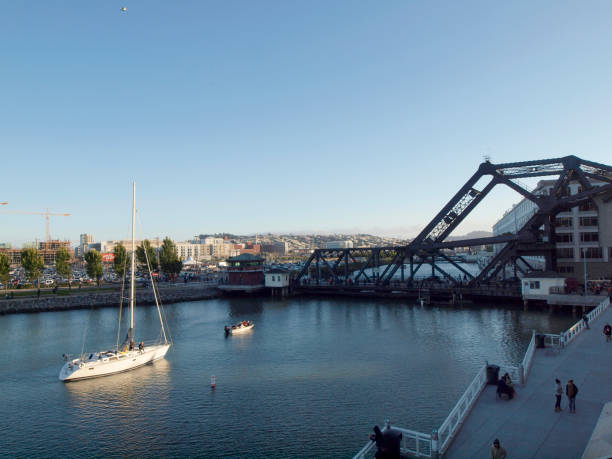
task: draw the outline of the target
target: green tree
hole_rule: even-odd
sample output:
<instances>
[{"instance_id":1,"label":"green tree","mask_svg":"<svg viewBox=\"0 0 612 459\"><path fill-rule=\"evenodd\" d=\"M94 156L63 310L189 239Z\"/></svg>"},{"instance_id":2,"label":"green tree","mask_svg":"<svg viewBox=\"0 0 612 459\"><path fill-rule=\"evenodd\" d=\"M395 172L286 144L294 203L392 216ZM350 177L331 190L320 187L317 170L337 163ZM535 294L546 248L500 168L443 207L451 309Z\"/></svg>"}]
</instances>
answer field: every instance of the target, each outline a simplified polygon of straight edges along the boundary
<instances>
[{"instance_id":1,"label":"green tree","mask_svg":"<svg viewBox=\"0 0 612 459\"><path fill-rule=\"evenodd\" d=\"M165 273L169 275L178 275L182 269L182 263L178 257L175 244L168 238L166 237L163 242L160 252L160 264L161 270Z\"/></svg>"},{"instance_id":2,"label":"green tree","mask_svg":"<svg viewBox=\"0 0 612 459\"><path fill-rule=\"evenodd\" d=\"M71 258L69 253L67 249L61 246L56 253L56 261L55 265L58 276L59 275L63 278L68 278L69 282L69 289L70 287L70 282L72 277L72 273L70 260Z\"/></svg>"},{"instance_id":3,"label":"green tree","mask_svg":"<svg viewBox=\"0 0 612 459\"><path fill-rule=\"evenodd\" d=\"M113 266L114 271L119 278L123 278L127 269L129 257L128 257L126 248L120 243L115 246L113 251L114 255Z\"/></svg>"},{"instance_id":4,"label":"green tree","mask_svg":"<svg viewBox=\"0 0 612 459\"><path fill-rule=\"evenodd\" d=\"M5 294L7 293L9 280L10 280L10 264L9 257L4 253L0 253L0 280L4 284L5 288Z\"/></svg>"},{"instance_id":5,"label":"green tree","mask_svg":"<svg viewBox=\"0 0 612 459\"><path fill-rule=\"evenodd\" d=\"M156 271L158 268L158 264L154 249L152 247L149 240L145 239L140 246L137 247L136 252L136 257L141 271L148 271L147 264L147 257L152 271ZM144 254L146 249L146 255Z\"/></svg>"},{"instance_id":6,"label":"green tree","mask_svg":"<svg viewBox=\"0 0 612 459\"><path fill-rule=\"evenodd\" d=\"M98 287L100 286L100 281L102 277L103 273L102 259L101 254L94 249L92 249L85 254L86 268L87 273L90 278L95 278L97 283Z\"/></svg>"},{"instance_id":7,"label":"green tree","mask_svg":"<svg viewBox=\"0 0 612 459\"><path fill-rule=\"evenodd\" d=\"M41 271L44 267L44 263L42 258L36 248L26 248L21 251L21 264L25 272L27 278L31 281L36 280L38 281L40 277Z\"/></svg>"}]
</instances>

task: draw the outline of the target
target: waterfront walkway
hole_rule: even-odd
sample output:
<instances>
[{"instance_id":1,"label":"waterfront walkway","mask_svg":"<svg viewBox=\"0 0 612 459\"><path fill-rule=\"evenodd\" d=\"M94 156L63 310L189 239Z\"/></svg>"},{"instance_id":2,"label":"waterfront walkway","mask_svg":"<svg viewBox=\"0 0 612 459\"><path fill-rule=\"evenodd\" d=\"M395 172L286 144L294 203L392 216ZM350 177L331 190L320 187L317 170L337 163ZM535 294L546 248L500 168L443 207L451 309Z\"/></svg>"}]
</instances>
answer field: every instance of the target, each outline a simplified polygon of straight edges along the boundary
<instances>
[{"instance_id":1,"label":"waterfront walkway","mask_svg":"<svg viewBox=\"0 0 612 459\"><path fill-rule=\"evenodd\" d=\"M583 332L563 350L548 348L536 350L527 382L524 386L516 385L516 397L510 401L496 399L496 386L486 386L445 455L444 459L488 458L493 439L498 438L508 454L508 458L531 458L546 459L581 458L605 403L612 400L612 343L606 343L602 331L606 322L612 323L612 307L608 307L591 325L591 329ZM569 413L567 397L563 394L561 414L554 412L555 396L555 378L561 379L564 390L568 380L572 378L580 390L576 399L576 414Z\"/></svg>"}]
</instances>

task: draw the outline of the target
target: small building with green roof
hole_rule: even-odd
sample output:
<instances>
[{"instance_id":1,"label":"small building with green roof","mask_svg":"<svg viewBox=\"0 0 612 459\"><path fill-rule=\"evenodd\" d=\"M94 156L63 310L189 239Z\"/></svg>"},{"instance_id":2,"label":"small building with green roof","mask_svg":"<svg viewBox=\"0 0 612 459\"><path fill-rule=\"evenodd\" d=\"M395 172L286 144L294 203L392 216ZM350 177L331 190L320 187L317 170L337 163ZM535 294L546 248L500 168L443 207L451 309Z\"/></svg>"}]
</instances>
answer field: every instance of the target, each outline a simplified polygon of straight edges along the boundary
<instances>
[{"instance_id":1,"label":"small building with green roof","mask_svg":"<svg viewBox=\"0 0 612 459\"><path fill-rule=\"evenodd\" d=\"M226 260L228 264L228 283L218 287L225 292L247 293L254 292L264 289L264 280L264 258L251 254L246 253L233 257L231 257Z\"/></svg>"}]
</instances>

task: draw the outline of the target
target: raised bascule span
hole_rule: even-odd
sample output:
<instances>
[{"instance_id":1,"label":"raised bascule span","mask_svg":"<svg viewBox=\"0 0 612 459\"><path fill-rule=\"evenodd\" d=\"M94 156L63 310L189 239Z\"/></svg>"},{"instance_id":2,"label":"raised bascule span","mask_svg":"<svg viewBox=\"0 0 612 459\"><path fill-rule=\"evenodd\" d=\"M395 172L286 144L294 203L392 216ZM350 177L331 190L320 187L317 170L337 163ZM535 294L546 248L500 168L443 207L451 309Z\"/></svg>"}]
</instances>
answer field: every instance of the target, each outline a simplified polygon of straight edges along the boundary
<instances>
[{"instance_id":1,"label":"raised bascule span","mask_svg":"<svg viewBox=\"0 0 612 459\"><path fill-rule=\"evenodd\" d=\"M301 289L316 288L323 284L333 287L346 288L350 276L352 282L384 287L399 283L406 286L412 286L416 274L424 263L431 266L432 276L437 273L449 280L455 286L460 282L443 269L436 261L449 263L463 273L469 287L481 286L493 280L504 267L511 266L515 272L528 273L532 268L525 256L539 256L544 258L546 270L555 271L557 266L555 243L555 217L559 213L600 197L606 202L612 199L612 166L592 162L573 156L559 158L497 164L486 161L481 164L476 172L410 243L404 246L372 247L334 249L315 249L295 279L295 286ZM448 238L455 230L497 185L507 186L535 204L538 208L533 215L515 234L453 241ZM470 273L454 260L443 253L444 249L502 244L506 244L477 275ZM535 194L522 184L519 179L547 177L557 176L550 194ZM579 193L571 195L568 190L569 182L579 182L582 188ZM593 181L600 182L599 186L593 186Z\"/></svg>"}]
</instances>

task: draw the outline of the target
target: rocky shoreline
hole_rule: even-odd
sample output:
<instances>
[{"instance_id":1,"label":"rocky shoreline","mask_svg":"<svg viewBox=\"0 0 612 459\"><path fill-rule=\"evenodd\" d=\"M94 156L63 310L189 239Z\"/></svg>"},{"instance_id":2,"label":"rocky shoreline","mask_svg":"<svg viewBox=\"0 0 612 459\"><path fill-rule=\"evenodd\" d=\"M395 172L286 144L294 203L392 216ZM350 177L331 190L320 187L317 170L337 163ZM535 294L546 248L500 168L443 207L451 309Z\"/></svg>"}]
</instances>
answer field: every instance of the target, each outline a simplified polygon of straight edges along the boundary
<instances>
[{"instance_id":1,"label":"rocky shoreline","mask_svg":"<svg viewBox=\"0 0 612 459\"><path fill-rule=\"evenodd\" d=\"M28 298L0 299L0 315L19 313L34 313L38 312L109 307L117 307L119 300L119 292L91 292L77 293L65 296L60 295L46 296L39 298ZM191 285L187 287L174 287L160 288L159 292L162 304L167 304L180 302L214 298L220 296L215 286L195 286ZM135 300L137 305L148 305L155 304L152 289L137 290ZM127 305L127 300L124 300L124 305Z\"/></svg>"}]
</instances>

